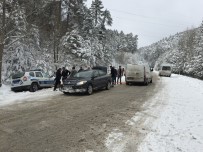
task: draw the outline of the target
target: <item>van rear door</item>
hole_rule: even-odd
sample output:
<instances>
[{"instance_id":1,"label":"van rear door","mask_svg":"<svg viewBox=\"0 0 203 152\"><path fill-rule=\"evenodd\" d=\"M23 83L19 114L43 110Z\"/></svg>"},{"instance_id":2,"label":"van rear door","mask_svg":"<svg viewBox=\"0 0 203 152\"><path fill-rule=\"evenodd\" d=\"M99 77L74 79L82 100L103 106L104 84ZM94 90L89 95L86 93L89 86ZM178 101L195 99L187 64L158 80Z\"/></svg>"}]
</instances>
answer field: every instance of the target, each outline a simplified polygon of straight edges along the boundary
<instances>
[{"instance_id":1,"label":"van rear door","mask_svg":"<svg viewBox=\"0 0 203 152\"><path fill-rule=\"evenodd\" d=\"M144 80L144 66L140 65L127 65L126 74L126 78L127 80L131 80L136 82L138 80L139 81Z\"/></svg>"}]
</instances>

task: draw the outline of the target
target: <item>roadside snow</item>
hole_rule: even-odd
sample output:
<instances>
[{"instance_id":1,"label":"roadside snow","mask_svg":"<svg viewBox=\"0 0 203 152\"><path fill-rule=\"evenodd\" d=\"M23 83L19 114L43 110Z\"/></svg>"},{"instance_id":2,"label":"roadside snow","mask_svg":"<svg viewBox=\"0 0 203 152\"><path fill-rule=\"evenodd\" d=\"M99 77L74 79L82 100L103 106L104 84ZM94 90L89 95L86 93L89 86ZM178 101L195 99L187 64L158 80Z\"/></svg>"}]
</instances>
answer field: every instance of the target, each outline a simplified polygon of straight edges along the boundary
<instances>
[{"instance_id":1,"label":"roadside snow","mask_svg":"<svg viewBox=\"0 0 203 152\"><path fill-rule=\"evenodd\" d=\"M151 126L154 131L149 133L139 148L140 152L156 151L164 152L168 151L179 152L179 151L186 152L203 152L203 81L183 76L178 75L174 75L170 78L162 78L164 83L167 84L166 88L168 92L167 106L166 106L164 111L161 114L157 121Z\"/></svg>"},{"instance_id":2,"label":"roadside snow","mask_svg":"<svg viewBox=\"0 0 203 152\"><path fill-rule=\"evenodd\" d=\"M117 133L113 138L114 130L110 135L112 140L110 146L108 146L109 136L106 140L106 146L110 152L116 152L114 147L119 143L123 146L116 150L121 152L132 151L136 151L137 146L138 144L138 152L202 152L203 150L203 85L203 81L183 76L173 74L171 78L167 77L161 77L159 83L163 83L164 88L160 88L159 92L143 106L143 111L137 112L130 120L126 121L126 125L130 126L131 128L127 134L123 134L121 131L119 132L124 138L119 138L119 140L116 139ZM135 142L139 140L143 142L140 144ZM139 136L140 134L143 135L144 139Z\"/></svg>"},{"instance_id":3,"label":"roadside snow","mask_svg":"<svg viewBox=\"0 0 203 152\"><path fill-rule=\"evenodd\" d=\"M54 96L58 94L62 94L61 93L60 91L53 91L53 88L43 89L36 92L31 92L27 91L21 92L16 92L16 93L12 91L11 92L10 86L5 86L4 84L1 88L0 86L0 106L3 106L15 103L19 103L23 101L30 102L28 101L33 101L38 99L42 99L48 97Z\"/></svg>"}]
</instances>

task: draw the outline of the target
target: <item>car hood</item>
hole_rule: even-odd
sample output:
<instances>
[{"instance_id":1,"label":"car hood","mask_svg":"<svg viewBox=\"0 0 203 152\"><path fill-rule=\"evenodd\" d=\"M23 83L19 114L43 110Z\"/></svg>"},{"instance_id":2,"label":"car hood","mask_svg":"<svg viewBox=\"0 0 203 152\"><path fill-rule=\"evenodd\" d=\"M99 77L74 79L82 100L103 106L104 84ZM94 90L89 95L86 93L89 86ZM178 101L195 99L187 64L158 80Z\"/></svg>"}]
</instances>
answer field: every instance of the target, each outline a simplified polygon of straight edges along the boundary
<instances>
[{"instance_id":1,"label":"car hood","mask_svg":"<svg viewBox=\"0 0 203 152\"><path fill-rule=\"evenodd\" d=\"M64 80L63 83L63 84L67 85L65 84L69 85L73 85L81 81L87 81L91 79L92 78L68 78Z\"/></svg>"}]
</instances>

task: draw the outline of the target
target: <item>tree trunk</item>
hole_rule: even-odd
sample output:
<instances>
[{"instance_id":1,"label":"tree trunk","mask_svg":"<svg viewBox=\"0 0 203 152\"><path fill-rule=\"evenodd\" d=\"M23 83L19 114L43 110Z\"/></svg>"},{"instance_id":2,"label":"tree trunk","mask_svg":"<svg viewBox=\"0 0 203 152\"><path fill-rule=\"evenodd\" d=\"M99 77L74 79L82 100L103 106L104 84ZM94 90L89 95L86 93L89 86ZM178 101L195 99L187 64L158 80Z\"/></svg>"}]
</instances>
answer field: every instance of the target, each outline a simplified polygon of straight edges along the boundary
<instances>
[{"instance_id":1,"label":"tree trunk","mask_svg":"<svg viewBox=\"0 0 203 152\"><path fill-rule=\"evenodd\" d=\"M2 85L2 69L3 57L4 43L4 37L5 31L4 33L5 29L4 31L5 27L5 0L3 0L3 12L2 21L2 25L0 31L0 88Z\"/></svg>"}]
</instances>

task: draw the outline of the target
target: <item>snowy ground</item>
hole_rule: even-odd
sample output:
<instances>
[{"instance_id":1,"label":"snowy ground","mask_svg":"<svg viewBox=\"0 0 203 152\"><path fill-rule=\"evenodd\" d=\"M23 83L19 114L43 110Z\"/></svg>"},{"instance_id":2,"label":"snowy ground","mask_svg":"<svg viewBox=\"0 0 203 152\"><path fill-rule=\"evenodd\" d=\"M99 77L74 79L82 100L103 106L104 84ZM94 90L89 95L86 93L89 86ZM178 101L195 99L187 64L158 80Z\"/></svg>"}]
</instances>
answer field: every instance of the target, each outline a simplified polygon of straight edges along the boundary
<instances>
[{"instance_id":1,"label":"snowy ground","mask_svg":"<svg viewBox=\"0 0 203 152\"><path fill-rule=\"evenodd\" d=\"M60 91L53 91L53 88L43 89L36 92L31 92L27 91L21 92L16 92L16 93L12 91L11 92L10 86L7 86L3 85L0 89L0 106L3 106L15 103L19 103L23 101L30 102L28 101L32 101L38 99L42 99L47 97L54 96L58 94L62 94L61 93Z\"/></svg>"},{"instance_id":2,"label":"snowy ground","mask_svg":"<svg viewBox=\"0 0 203 152\"><path fill-rule=\"evenodd\" d=\"M171 78L167 77L161 77L160 82L164 84L165 88L160 88L160 92L154 96L154 98L149 101L143 108L144 110L137 113L130 119L125 124L131 126L130 134L128 133L124 133L118 129L113 130L109 135L106 140L106 146L110 151L115 152L121 152L134 151L133 147L136 147L132 139L139 138L139 137L133 134L133 130L139 131L139 133L145 135L143 142L139 145L138 152L143 152L203 152L203 81L183 76L173 74ZM143 122L143 125L141 129L136 125L141 123L139 122ZM143 117L146 119L143 121Z\"/></svg>"},{"instance_id":3,"label":"snowy ground","mask_svg":"<svg viewBox=\"0 0 203 152\"><path fill-rule=\"evenodd\" d=\"M160 88L160 92L154 96L155 97L145 104L143 108L143 111L134 114L136 115L127 121L126 120L126 125L131 126L131 134L133 129L137 131L137 130L142 134L147 134L139 146L139 152L203 152L203 81L178 75L172 75L172 77L161 77L159 82L164 84L165 88ZM0 88L0 106L4 106L9 104L18 103L24 101L28 102L34 99L42 99L48 96L54 96L62 93L59 91L53 92L53 88L47 89L43 89L34 93L28 92L13 93L15 92L10 91L10 87L4 86ZM109 135L106 139L106 143L105 144L108 149L113 152L127 152L126 148L132 147L130 148L132 149L127 151L133 151L133 139L137 138L137 136L130 135L119 130L120 129L115 128ZM136 125L140 120L144 123L141 129ZM124 78L121 80L124 81ZM143 117L145 120L143 121Z\"/></svg>"}]
</instances>

